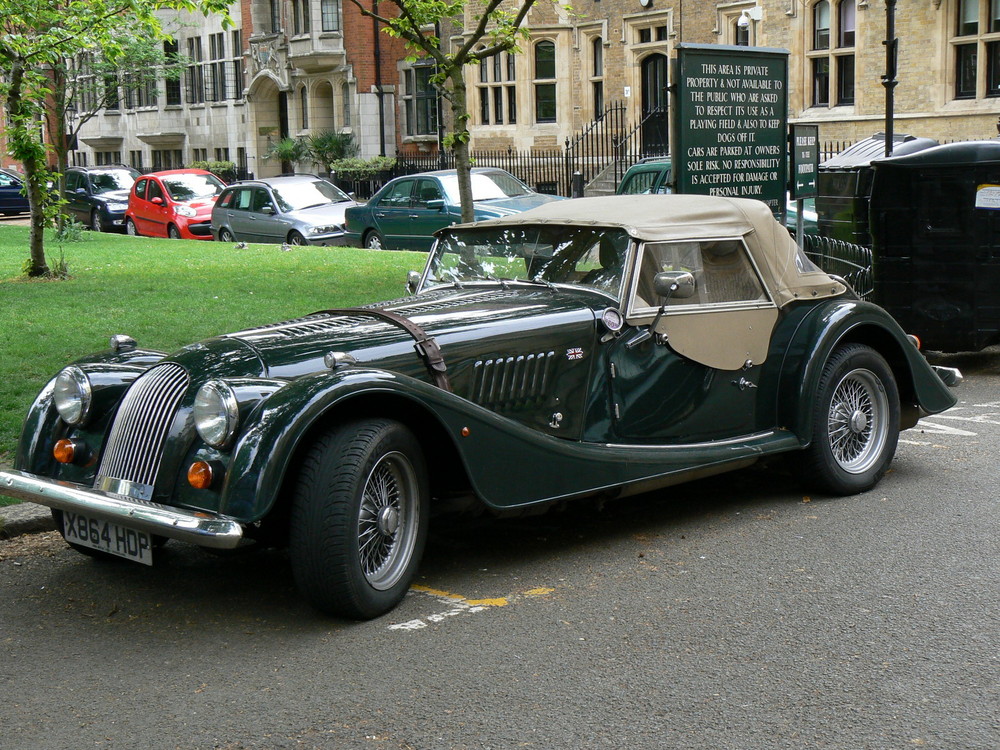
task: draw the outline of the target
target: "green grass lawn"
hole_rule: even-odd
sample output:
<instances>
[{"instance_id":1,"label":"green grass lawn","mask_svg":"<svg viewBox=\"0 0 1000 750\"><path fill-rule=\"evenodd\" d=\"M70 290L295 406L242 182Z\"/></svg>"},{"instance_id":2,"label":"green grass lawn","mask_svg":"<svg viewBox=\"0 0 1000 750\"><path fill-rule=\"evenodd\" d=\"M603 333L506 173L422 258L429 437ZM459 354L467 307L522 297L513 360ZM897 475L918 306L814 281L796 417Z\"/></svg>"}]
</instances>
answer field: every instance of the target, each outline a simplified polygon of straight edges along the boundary
<instances>
[{"instance_id":1,"label":"green grass lawn","mask_svg":"<svg viewBox=\"0 0 1000 750\"><path fill-rule=\"evenodd\" d=\"M91 352L107 348L111 334L130 334L142 347L170 351L196 340L261 324L292 318L322 309L356 305L403 296L407 271L423 268L424 254L339 248L306 247L283 251L277 245L252 245L238 251L233 245L202 241L171 241L86 232L80 242L66 243L62 248L72 278L61 281L28 280L20 275L28 253L28 227L0 226L0 464L11 464L24 415L39 389L66 363ZM50 261L59 257L59 245L48 237L46 250Z\"/></svg>"}]
</instances>

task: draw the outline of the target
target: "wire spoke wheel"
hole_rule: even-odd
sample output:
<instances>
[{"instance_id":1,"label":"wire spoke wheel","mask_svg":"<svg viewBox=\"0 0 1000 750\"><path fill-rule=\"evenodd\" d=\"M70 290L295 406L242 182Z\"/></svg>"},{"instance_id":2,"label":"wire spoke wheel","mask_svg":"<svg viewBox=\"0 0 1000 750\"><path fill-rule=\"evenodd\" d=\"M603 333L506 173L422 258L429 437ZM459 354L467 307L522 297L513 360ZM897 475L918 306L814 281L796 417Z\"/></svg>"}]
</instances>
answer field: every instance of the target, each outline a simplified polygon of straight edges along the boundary
<instances>
[{"instance_id":1,"label":"wire spoke wheel","mask_svg":"<svg viewBox=\"0 0 1000 750\"><path fill-rule=\"evenodd\" d=\"M830 448L837 463L846 471L857 474L869 470L881 457L888 435L888 426L886 418L888 411L888 399L877 378L872 372L864 369L856 369L846 374L835 387L829 413L828 424Z\"/></svg>"},{"instance_id":2,"label":"wire spoke wheel","mask_svg":"<svg viewBox=\"0 0 1000 750\"><path fill-rule=\"evenodd\" d=\"M363 574L372 587L382 590L392 587L407 569L414 550L416 538L415 499L417 492L417 484L413 466L403 453L395 452L383 455L367 477L359 510L358 525L359 557Z\"/></svg>"}]
</instances>

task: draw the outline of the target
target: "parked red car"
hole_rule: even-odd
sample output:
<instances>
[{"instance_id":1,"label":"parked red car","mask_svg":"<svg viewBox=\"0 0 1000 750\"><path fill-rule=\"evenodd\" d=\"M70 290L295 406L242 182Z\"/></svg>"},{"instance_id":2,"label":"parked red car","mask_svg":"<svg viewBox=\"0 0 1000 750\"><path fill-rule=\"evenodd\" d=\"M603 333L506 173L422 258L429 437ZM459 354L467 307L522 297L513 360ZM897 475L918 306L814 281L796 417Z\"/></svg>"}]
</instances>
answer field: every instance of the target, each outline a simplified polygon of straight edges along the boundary
<instances>
[{"instance_id":1,"label":"parked red car","mask_svg":"<svg viewBox=\"0 0 1000 750\"><path fill-rule=\"evenodd\" d=\"M157 172L139 178L131 189L126 216L126 230L129 235L138 236L168 237L174 239L198 239L211 240L211 214L214 203L225 186L224 182L210 172L199 169L183 169Z\"/></svg>"}]
</instances>

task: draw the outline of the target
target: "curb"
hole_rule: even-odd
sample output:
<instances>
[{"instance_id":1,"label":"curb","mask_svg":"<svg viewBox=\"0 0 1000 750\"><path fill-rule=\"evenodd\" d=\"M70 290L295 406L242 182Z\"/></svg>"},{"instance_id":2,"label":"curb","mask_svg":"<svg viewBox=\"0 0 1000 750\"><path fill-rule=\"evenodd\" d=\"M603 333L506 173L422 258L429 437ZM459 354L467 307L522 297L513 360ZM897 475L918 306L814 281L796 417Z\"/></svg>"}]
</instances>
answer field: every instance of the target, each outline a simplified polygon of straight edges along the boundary
<instances>
[{"instance_id":1,"label":"curb","mask_svg":"<svg viewBox=\"0 0 1000 750\"><path fill-rule=\"evenodd\" d=\"M55 530L55 525L49 508L35 503L25 502L13 505L0 507L0 539L7 539L26 534Z\"/></svg>"}]
</instances>

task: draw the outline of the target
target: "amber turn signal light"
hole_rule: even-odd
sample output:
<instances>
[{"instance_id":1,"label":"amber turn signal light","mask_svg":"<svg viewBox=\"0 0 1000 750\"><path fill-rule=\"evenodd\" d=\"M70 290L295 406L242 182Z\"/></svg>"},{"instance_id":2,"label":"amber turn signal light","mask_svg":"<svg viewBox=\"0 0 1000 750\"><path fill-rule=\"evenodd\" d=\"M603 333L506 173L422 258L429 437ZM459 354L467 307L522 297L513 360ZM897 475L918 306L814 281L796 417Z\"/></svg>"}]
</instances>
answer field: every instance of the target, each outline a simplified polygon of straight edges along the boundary
<instances>
[{"instance_id":1,"label":"amber turn signal light","mask_svg":"<svg viewBox=\"0 0 1000 750\"><path fill-rule=\"evenodd\" d=\"M73 462L76 455L76 447L73 441L69 439L60 439L55 444L53 450L53 455L57 462L65 464L69 464Z\"/></svg>"},{"instance_id":2,"label":"amber turn signal light","mask_svg":"<svg viewBox=\"0 0 1000 750\"><path fill-rule=\"evenodd\" d=\"M193 487L197 489L208 489L211 485L213 481L213 470L210 464L204 461L197 461L190 466L187 473L188 482Z\"/></svg>"}]
</instances>

